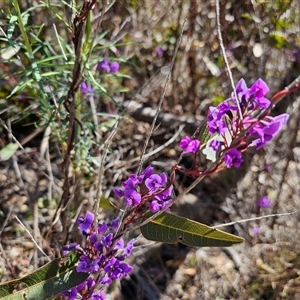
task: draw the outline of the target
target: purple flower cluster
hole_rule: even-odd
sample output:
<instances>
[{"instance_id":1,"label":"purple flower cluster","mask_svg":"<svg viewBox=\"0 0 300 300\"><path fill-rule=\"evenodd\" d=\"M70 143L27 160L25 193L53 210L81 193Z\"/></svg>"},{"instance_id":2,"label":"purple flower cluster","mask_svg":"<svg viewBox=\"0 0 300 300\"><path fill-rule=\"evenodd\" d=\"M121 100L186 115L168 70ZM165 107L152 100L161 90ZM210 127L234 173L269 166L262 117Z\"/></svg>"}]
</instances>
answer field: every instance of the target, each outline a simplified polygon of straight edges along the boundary
<instances>
[{"instance_id":1,"label":"purple flower cluster","mask_svg":"<svg viewBox=\"0 0 300 300\"><path fill-rule=\"evenodd\" d=\"M239 167L243 161L241 153L249 147L255 147L259 149L266 145L266 143L273 139L280 131L289 118L289 114L284 114L274 117L268 115L260 119L256 117L261 111L270 107L271 101L264 96L269 92L268 86L262 79L258 79L249 89L242 78L236 86L236 93L232 93L231 98L221 103L216 107L209 107L207 121L208 132L214 137L207 143L200 146L204 153L208 153L212 151L217 152L223 151L224 155L224 162L227 168L235 167ZM200 143L187 137L180 141L180 147L184 149L184 153L193 153L198 151ZM245 130L245 135L240 140L238 144L232 145L236 138Z\"/></svg>"},{"instance_id":2,"label":"purple flower cluster","mask_svg":"<svg viewBox=\"0 0 300 300\"><path fill-rule=\"evenodd\" d=\"M107 73L117 73L119 71L119 67L120 67L119 63L114 61L115 62L110 62L106 59L100 62L99 62L98 66L98 70Z\"/></svg>"},{"instance_id":3,"label":"purple flower cluster","mask_svg":"<svg viewBox=\"0 0 300 300\"><path fill-rule=\"evenodd\" d=\"M173 187L172 186L166 187L167 183L167 177L165 173L163 173L160 175L153 173L154 169L152 166L148 166L140 175L131 174L127 180L122 183L123 188L119 189L115 188L114 191L115 195L119 198L124 198L125 204L132 207L135 206L146 206L146 208L153 212L156 212L163 209L164 207L172 202L172 199L170 199Z\"/></svg>"},{"instance_id":4,"label":"purple flower cluster","mask_svg":"<svg viewBox=\"0 0 300 300\"><path fill-rule=\"evenodd\" d=\"M64 249L64 255L71 251L76 251L81 254L76 268L77 272L91 273L91 275L86 281L74 288L63 293L69 300L76 299L77 295L82 295L82 291L85 290L84 297L81 299L104 299L104 294L103 290L97 291L93 291L93 287L100 284L100 285L111 284L113 280L122 278L129 274L132 270L131 266L124 262L125 258L129 256L133 249L134 239L130 240L126 245L122 237L118 237L117 241L114 238L113 231L117 229L120 221L117 219L108 224L104 222L100 224L95 225L93 213L87 212L85 216L79 217L78 221L80 230L85 237L86 235L86 243L84 248L75 243L67 245ZM96 283L93 278L98 278Z\"/></svg>"}]
</instances>

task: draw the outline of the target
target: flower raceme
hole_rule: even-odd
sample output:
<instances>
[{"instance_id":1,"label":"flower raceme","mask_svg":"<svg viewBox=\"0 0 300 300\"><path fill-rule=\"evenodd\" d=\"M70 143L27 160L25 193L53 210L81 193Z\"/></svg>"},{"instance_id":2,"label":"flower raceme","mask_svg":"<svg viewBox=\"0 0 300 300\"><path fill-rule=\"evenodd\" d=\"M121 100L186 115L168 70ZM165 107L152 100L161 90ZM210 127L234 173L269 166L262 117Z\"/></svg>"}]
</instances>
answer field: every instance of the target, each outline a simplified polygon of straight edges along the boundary
<instances>
[{"instance_id":1,"label":"flower raceme","mask_svg":"<svg viewBox=\"0 0 300 300\"><path fill-rule=\"evenodd\" d=\"M126 245L122 237L122 233L115 237L113 233L119 226L119 220L117 219L108 224L104 222L100 224L95 224L95 217L93 213L88 211L85 216L80 216L78 219L79 229L86 238L85 246L83 247L75 243L70 244L64 247L64 255L71 251L75 251L80 254L79 261L76 268L77 272L89 273L90 275L87 280L78 286L62 294L70 300L81 296L81 299L104 299L104 293L102 289L98 291L93 291L94 288L99 285L111 284L113 280L122 278L129 274L132 270L131 266L124 262L125 258L129 256L133 249L134 239L130 240ZM119 198L123 198L125 203L131 212L138 208L139 212L138 217L148 210L155 212L159 211L172 202L170 198L172 191L172 186L167 184L167 177L165 173L155 175L153 166L149 166L139 175L135 174L131 174L127 180L122 183L123 188L114 190L115 195ZM81 293L84 289L85 293ZM87 289L90 292L86 293ZM133 222L134 218L130 220Z\"/></svg>"},{"instance_id":2,"label":"flower raceme","mask_svg":"<svg viewBox=\"0 0 300 300\"><path fill-rule=\"evenodd\" d=\"M130 207L143 207L147 210L154 212L161 210L172 202L170 198L172 191L172 185L168 186L167 181L167 177L165 173L159 175L154 173L154 169L152 166L148 166L140 175L135 174L131 174L127 180L122 183L123 188L121 189L115 188L114 191L115 195L119 198L123 198L126 205Z\"/></svg>"},{"instance_id":3,"label":"flower raceme","mask_svg":"<svg viewBox=\"0 0 300 300\"><path fill-rule=\"evenodd\" d=\"M64 247L64 255L74 250L80 254L79 261L76 268L77 272L89 273L90 275L86 281L68 291L61 293L70 300L81 298L79 299L105 299L103 289L98 290L94 290L98 285L102 286L106 284L111 284L113 280L122 278L126 276L132 271L132 267L125 262L125 258L129 256L133 249L134 239L130 240L126 245L122 237L115 239L113 232L119 227L119 220L117 219L108 224L104 222L100 224L96 224L94 221L94 214L88 211L85 216L81 216L78 220L80 232L87 238L84 248L75 242Z\"/></svg>"},{"instance_id":4,"label":"flower raceme","mask_svg":"<svg viewBox=\"0 0 300 300\"><path fill-rule=\"evenodd\" d=\"M224 161L226 168L239 167L243 161L241 153L245 151L250 147L255 147L257 150L263 147L276 136L287 122L289 117L289 114L282 114L275 117L268 116L267 108L271 106L271 101L264 96L270 91L267 85L262 79L258 79L249 89L243 79L241 79L236 86L235 93L232 93L231 98L221 103L216 107L210 107L208 111L207 122L207 127L209 134L213 137L206 143L200 145L200 141L186 137L180 141L180 146L184 153L196 153L199 149L210 159L215 161L217 156L222 152ZM257 117L262 110L266 110L266 116L261 118ZM208 156L210 152L214 152L213 156Z\"/></svg>"}]
</instances>

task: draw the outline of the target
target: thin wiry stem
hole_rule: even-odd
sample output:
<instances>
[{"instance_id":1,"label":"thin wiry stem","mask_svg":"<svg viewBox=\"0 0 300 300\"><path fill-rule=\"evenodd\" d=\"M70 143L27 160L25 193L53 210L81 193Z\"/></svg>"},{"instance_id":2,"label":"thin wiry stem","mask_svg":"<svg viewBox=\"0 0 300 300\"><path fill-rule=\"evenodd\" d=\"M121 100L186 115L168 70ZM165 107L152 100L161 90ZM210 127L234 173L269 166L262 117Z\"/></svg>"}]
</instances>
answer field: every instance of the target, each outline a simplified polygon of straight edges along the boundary
<instances>
[{"instance_id":1,"label":"thin wiry stem","mask_svg":"<svg viewBox=\"0 0 300 300\"><path fill-rule=\"evenodd\" d=\"M145 141L141 156L140 157L140 161L138 167L137 173L138 175L141 171L143 166L144 158L146 152L147 146L154 130L157 119L160 112L161 108L167 89L169 82L171 78L171 75L175 61L178 50L181 43L184 28L186 21L187 20L184 20L179 38L177 42L175 50L172 59L171 64L165 83L164 87L163 92L159 101L155 116L154 117L152 122L151 127Z\"/></svg>"},{"instance_id":2,"label":"thin wiry stem","mask_svg":"<svg viewBox=\"0 0 300 300\"><path fill-rule=\"evenodd\" d=\"M219 40L220 46L225 63L228 77L229 77L230 81L233 91L238 109L239 116L241 120L243 119L241 110L239 102L235 88L235 84L233 78L232 72L231 72L228 60L226 55L226 51L224 45L221 31L220 14L220 5L219 0L216 0L216 13L217 31L217 35Z\"/></svg>"},{"instance_id":3,"label":"thin wiry stem","mask_svg":"<svg viewBox=\"0 0 300 300\"><path fill-rule=\"evenodd\" d=\"M48 260L48 261L52 261L51 260L43 250L37 243L33 237L30 232L17 216L15 216L16 219L24 229L30 237L33 242L37 248Z\"/></svg>"},{"instance_id":4,"label":"thin wiry stem","mask_svg":"<svg viewBox=\"0 0 300 300\"><path fill-rule=\"evenodd\" d=\"M287 216L292 215L298 213L298 211L292 211L294 212L283 213L273 214L265 215L263 216L250 218L241 220L228 223L222 224L217 225L212 227L212 228L216 229L217 228L231 226L237 224L244 223L252 221L255 221L267 218L274 217Z\"/></svg>"}]
</instances>

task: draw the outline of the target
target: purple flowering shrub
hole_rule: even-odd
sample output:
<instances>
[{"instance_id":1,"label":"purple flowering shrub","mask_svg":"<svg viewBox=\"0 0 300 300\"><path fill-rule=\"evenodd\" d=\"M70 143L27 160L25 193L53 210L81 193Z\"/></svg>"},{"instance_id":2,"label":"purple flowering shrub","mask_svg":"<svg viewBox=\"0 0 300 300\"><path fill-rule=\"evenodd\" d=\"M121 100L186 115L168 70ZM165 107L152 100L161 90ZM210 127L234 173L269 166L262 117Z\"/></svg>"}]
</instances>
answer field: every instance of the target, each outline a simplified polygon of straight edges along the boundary
<instances>
[{"instance_id":1,"label":"purple flowering shrub","mask_svg":"<svg viewBox=\"0 0 300 300\"><path fill-rule=\"evenodd\" d=\"M165 173L155 174L153 166L148 166L139 174L132 174L123 182L121 187L113 190L116 197L123 203L124 211L122 218L108 223L98 223L93 213L89 211L78 219L79 229L85 238L85 246L74 243L64 247L64 254L75 251L80 255L76 268L76 272L84 272L90 275L86 281L70 290L63 293L68 299L104 299L104 286L111 284L113 280L124 278L134 269L124 261L133 252L134 242L133 238L126 244L122 236L133 226L141 224L145 219L145 214L149 211L153 213L163 212L169 210L173 200L171 196L175 177L175 171L178 170L192 177L207 175L220 171L226 168L238 168L243 162L242 153L253 147L258 150L264 146L277 135L287 121L289 116L285 113L275 117L270 116L272 102L265 97L269 90L267 84L259 78L249 89L243 79L238 82L235 90L230 99L226 100L215 107L209 107L206 126L209 136L208 140L202 142L197 139L187 136L180 141L179 145L183 150L183 154L191 154L194 160L193 167L187 170L178 165L173 165L170 180ZM213 169L208 169L201 168L201 164L197 160L197 152L206 155L207 159L213 161ZM272 205L267 197L264 197L257 202L258 207L266 208ZM98 65L105 72L112 72L112 66L107 60ZM82 84L80 89L90 92L88 85Z\"/></svg>"},{"instance_id":2,"label":"purple flowering shrub","mask_svg":"<svg viewBox=\"0 0 300 300\"><path fill-rule=\"evenodd\" d=\"M85 237L85 244L83 247L75 242L64 247L64 254L67 254L71 251L75 251L80 254L79 261L76 267L76 271L79 272L89 273L90 275L86 281L68 291L63 292L62 295L71 300L75 299L79 296L83 299L104 299L104 292L101 287L111 284L114 279L120 279L124 277L132 271L132 267L124 261L132 252L134 240L130 240L126 245L123 238L119 236L115 237L114 234L119 225L119 219L114 220L108 224L104 222L99 224L94 222L95 220L94 214L88 211L85 216L81 216L78 220L79 226L78 228Z\"/></svg>"},{"instance_id":3,"label":"purple flowering shrub","mask_svg":"<svg viewBox=\"0 0 300 300\"><path fill-rule=\"evenodd\" d=\"M180 145L184 153L195 153L200 151L210 160L217 162L213 172L219 171L225 168L239 167L243 161L242 153L253 146L258 150L264 146L278 134L289 118L289 114L284 114L274 117L269 115L272 106L272 102L264 96L270 91L267 85L262 79L258 79L249 89L242 78L236 86L235 93L232 93L231 98L222 102L216 107L210 107L208 111L207 122L206 127L211 138L206 142L201 144L201 141L187 137L181 140ZM191 176L198 176L206 172L200 169L199 163L195 164L198 168L193 170L184 170L178 167L182 171Z\"/></svg>"}]
</instances>

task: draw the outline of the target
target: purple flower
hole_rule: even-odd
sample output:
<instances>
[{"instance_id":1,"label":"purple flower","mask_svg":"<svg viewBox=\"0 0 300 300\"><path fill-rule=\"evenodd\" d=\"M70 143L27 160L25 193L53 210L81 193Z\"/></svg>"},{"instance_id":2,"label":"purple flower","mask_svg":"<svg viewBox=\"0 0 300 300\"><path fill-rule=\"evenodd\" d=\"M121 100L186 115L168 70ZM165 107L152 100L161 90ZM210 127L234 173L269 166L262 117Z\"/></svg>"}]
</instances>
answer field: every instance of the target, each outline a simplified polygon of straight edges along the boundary
<instances>
[{"instance_id":1,"label":"purple flower","mask_svg":"<svg viewBox=\"0 0 300 300\"><path fill-rule=\"evenodd\" d=\"M81 291L88 290L95 286L96 282L95 284L95 281L90 277L82 283L80 284L76 287L78 292L80 293Z\"/></svg>"},{"instance_id":2,"label":"purple flower","mask_svg":"<svg viewBox=\"0 0 300 300\"><path fill-rule=\"evenodd\" d=\"M119 225L120 221L120 220L121 219L117 218L115 219L109 223L109 227L113 230L117 229Z\"/></svg>"},{"instance_id":3,"label":"purple flower","mask_svg":"<svg viewBox=\"0 0 300 300\"><path fill-rule=\"evenodd\" d=\"M111 63L110 64L110 68L112 73L116 73L120 70L119 69L120 66L118 62L113 62Z\"/></svg>"},{"instance_id":4,"label":"purple flower","mask_svg":"<svg viewBox=\"0 0 300 300\"><path fill-rule=\"evenodd\" d=\"M93 292L90 299L93 300L105 300L105 298L104 291L102 290L94 292Z\"/></svg>"},{"instance_id":5,"label":"purple flower","mask_svg":"<svg viewBox=\"0 0 300 300\"><path fill-rule=\"evenodd\" d=\"M238 97L238 101L241 102L242 102L243 99L248 98L247 96L248 94L248 88L244 79L240 79L236 86L236 93ZM232 95L232 99L235 99L235 97L233 93Z\"/></svg>"},{"instance_id":6,"label":"purple flower","mask_svg":"<svg viewBox=\"0 0 300 300\"><path fill-rule=\"evenodd\" d=\"M156 54L161 57L162 55L163 57L164 52L162 48L161 47L157 47L156 50Z\"/></svg>"},{"instance_id":7,"label":"purple flower","mask_svg":"<svg viewBox=\"0 0 300 300\"><path fill-rule=\"evenodd\" d=\"M165 173L160 174L162 175L154 174L153 173L150 177L145 180L145 185L148 189L148 190L152 192L156 191L161 187L167 182L167 177Z\"/></svg>"},{"instance_id":8,"label":"purple flower","mask_svg":"<svg viewBox=\"0 0 300 300\"><path fill-rule=\"evenodd\" d=\"M113 279L119 279L123 277L124 277L131 272L133 268L129 265L125 263L120 263L120 262L117 258L113 257L115 258L110 259L109 263L104 267L104 270L105 272L110 274L110 278Z\"/></svg>"},{"instance_id":9,"label":"purple flower","mask_svg":"<svg viewBox=\"0 0 300 300\"><path fill-rule=\"evenodd\" d=\"M216 139L215 139L211 140L211 141L209 145L213 150L217 152L218 150L219 152L221 145L222 147L222 142Z\"/></svg>"},{"instance_id":10,"label":"purple flower","mask_svg":"<svg viewBox=\"0 0 300 300\"><path fill-rule=\"evenodd\" d=\"M98 68L100 71L104 71L106 73L110 73L111 71L111 70L108 60L104 59L106 60L104 60L98 64Z\"/></svg>"},{"instance_id":11,"label":"purple flower","mask_svg":"<svg viewBox=\"0 0 300 300\"><path fill-rule=\"evenodd\" d=\"M288 114L282 114L275 117L268 116L262 121L258 125L254 126L250 132L259 136L259 138L252 141L251 146L256 146L257 150L263 147L268 142L274 138L277 135L288 120L289 116Z\"/></svg>"},{"instance_id":12,"label":"purple flower","mask_svg":"<svg viewBox=\"0 0 300 300\"><path fill-rule=\"evenodd\" d=\"M141 200L141 195L136 191L132 189L127 189L126 191L125 189L124 196L126 197L125 202L128 205L132 206L140 204Z\"/></svg>"},{"instance_id":13,"label":"purple flower","mask_svg":"<svg viewBox=\"0 0 300 300\"><path fill-rule=\"evenodd\" d=\"M127 244L125 248L124 247L123 251L126 256L128 256L132 253L134 246L135 239L131 239Z\"/></svg>"},{"instance_id":14,"label":"purple flower","mask_svg":"<svg viewBox=\"0 0 300 300\"><path fill-rule=\"evenodd\" d=\"M151 176L153 174L154 168L152 166L148 166L141 174L142 177L143 175L143 178L147 178Z\"/></svg>"},{"instance_id":15,"label":"purple flower","mask_svg":"<svg viewBox=\"0 0 300 300\"><path fill-rule=\"evenodd\" d=\"M86 215L84 218L83 216L79 217L77 222L80 224L79 229L83 232L87 232L94 220L94 214L88 211L86 214Z\"/></svg>"},{"instance_id":16,"label":"purple flower","mask_svg":"<svg viewBox=\"0 0 300 300\"><path fill-rule=\"evenodd\" d=\"M224 160L225 164L227 168L231 168L233 166L237 168L240 166L243 161L241 152L234 148L231 149L225 153Z\"/></svg>"},{"instance_id":17,"label":"purple flower","mask_svg":"<svg viewBox=\"0 0 300 300\"><path fill-rule=\"evenodd\" d=\"M227 125L221 120L212 120L214 121L207 122L208 126L209 133L212 134L216 133L221 134L225 133L227 129Z\"/></svg>"},{"instance_id":18,"label":"purple flower","mask_svg":"<svg viewBox=\"0 0 300 300\"><path fill-rule=\"evenodd\" d=\"M263 196L262 198L257 201L257 203L258 207L263 208L271 208L272 206L272 204L268 197L269 196Z\"/></svg>"},{"instance_id":19,"label":"purple flower","mask_svg":"<svg viewBox=\"0 0 300 300\"><path fill-rule=\"evenodd\" d=\"M108 227L106 223L104 222L102 223L97 226L98 230L98 234L102 234L106 232L108 229Z\"/></svg>"},{"instance_id":20,"label":"purple flower","mask_svg":"<svg viewBox=\"0 0 300 300\"><path fill-rule=\"evenodd\" d=\"M109 62L109 61L105 59L106 60L102 60L104 61L98 63L98 70L99 70L106 73L117 73L119 70L120 66L118 62Z\"/></svg>"},{"instance_id":21,"label":"purple flower","mask_svg":"<svg viewBox=\"0 0 300 300\"><path fill-rule=\"evenodd\" d=\"M263 80L259 78L251 87L249 90L243 78L238 83L236 87L236 93L238 97L238 99L242 108L250 110L261 109L267 108L270 104L270 100L264 97L269 91L269 89L267 85ZM232 99L235 100L235 97L233 93L232 95Z\"/></svg>"},{"instance_id":22,"label":"purple flower","mask_svg":"<svg viewBox=\"0 0 300 300\"><path fill-rule=\"evenodd\" d=\"M254 234L257 235L260 233L260 228L259 227L255 227L252 229Z\"/></svg>"},{"instance_id":23,"label":"purple flower","mask_svg":"<svg viewBox=\"0 0 300 300\"><path fill-rule=\"evenodd\" d=\"M249 94L256 98L261 98L265 96L269 91L269 88L265 82L260 78L251 86L251 88L249 90Z\"/></svg>"},{"instance_id":24,"label":"purple flower","mask_svg":"<svg viewBox=\"0 0 300 300\"><path fill-rule=\"evenodd\" d=\"M114 234L110 233L107 235L102 237L102 243L105 247L110 246L112 245L113 239L113 235Z\"/></svg>"},{"instance_id":25,"label":"purple flower","mask_svg":"<svg viewBox=\"0 0 300 300\"><path fill-rule=\"evenodd\" d=\"M112 280L106 273L99 281L100 284L111 284L112 282Z\"/></svg>"},{"instance_id":26,"label":"purple flower","mask_svg":"<svg viewBox=\"0 0 300 300\"><path fill-rule=\"evenodd\" d=\"M72 243L63 247L63 254L67 254L71 251L73 251L80 248L80 245L76 243Z\"/></svg>"},{"instance_id":27,"label":"purple flower","mask_svg":"<svg viewBox=\"0 0 300 300\"><path fill-rule=\"evenodd\" d=\"M161 199L157 197L155 197L155 199L151 201L151 203L149 205L149 210L152 212L156 212L161 210L166 206L172 202L172 200L171 199L166 201Z\"/></svg>"},{"instance_id":28,"label":"purple flower","mask_svg":"<svg viewBox=\"0 0 300 300\"><path fill-rule=\"evenodd\" d=\"M80 85L80 88L81 92L86 94L89 93L93 93L94 91L94 89L90 87L84 82L83 81Z\"/></svg>"},{"instance_id":29,"label":"purple flower","mask_svg":"<svg viewBox=\"0 0 300 300\"><path fill-rule=\"evenodd\" d=\"M76 300L77 294L77 289L75 288L71 288L73 289L64 292L61 294L65 297L69 297L66 299L71 300Z\"/></svg>"},{"instance_id":30,"label":"purple flower","mask_svg":"<svg viewBox=\"0 0 300 300\"><path fill-rule=\"evenodd\" d=\"M86 255L82 255L80 258L80 259L79 263L78 263L76 268L77 272L81 272L88 273L98 272L100 268L98 264L98 263L97 259L93 261L94 260L89 259Z\"/></svg>"},{"instance_id":31,"label":"purple flower","mask_svg":"<svg viewBox=\"0 0 300 300\"><path fill-rule=\"evenodd\" d=\"M200 145L200 141L195 139L193 140L188 136L187 136L181 140L179 146L183 149L183 153L194 153L199 149Z\"/></svg>"},{"instance_id":32,"label":"purple flower","mask_svg":"<svg viewBox=\"0 0 300 300\"><path fill-rule=\"evenodd\" d=\"M113 191L116 196L116 197L120 198L124 196L124 191L120 189L116 188L114 188Z\"/></svg>"}]
</instances>

